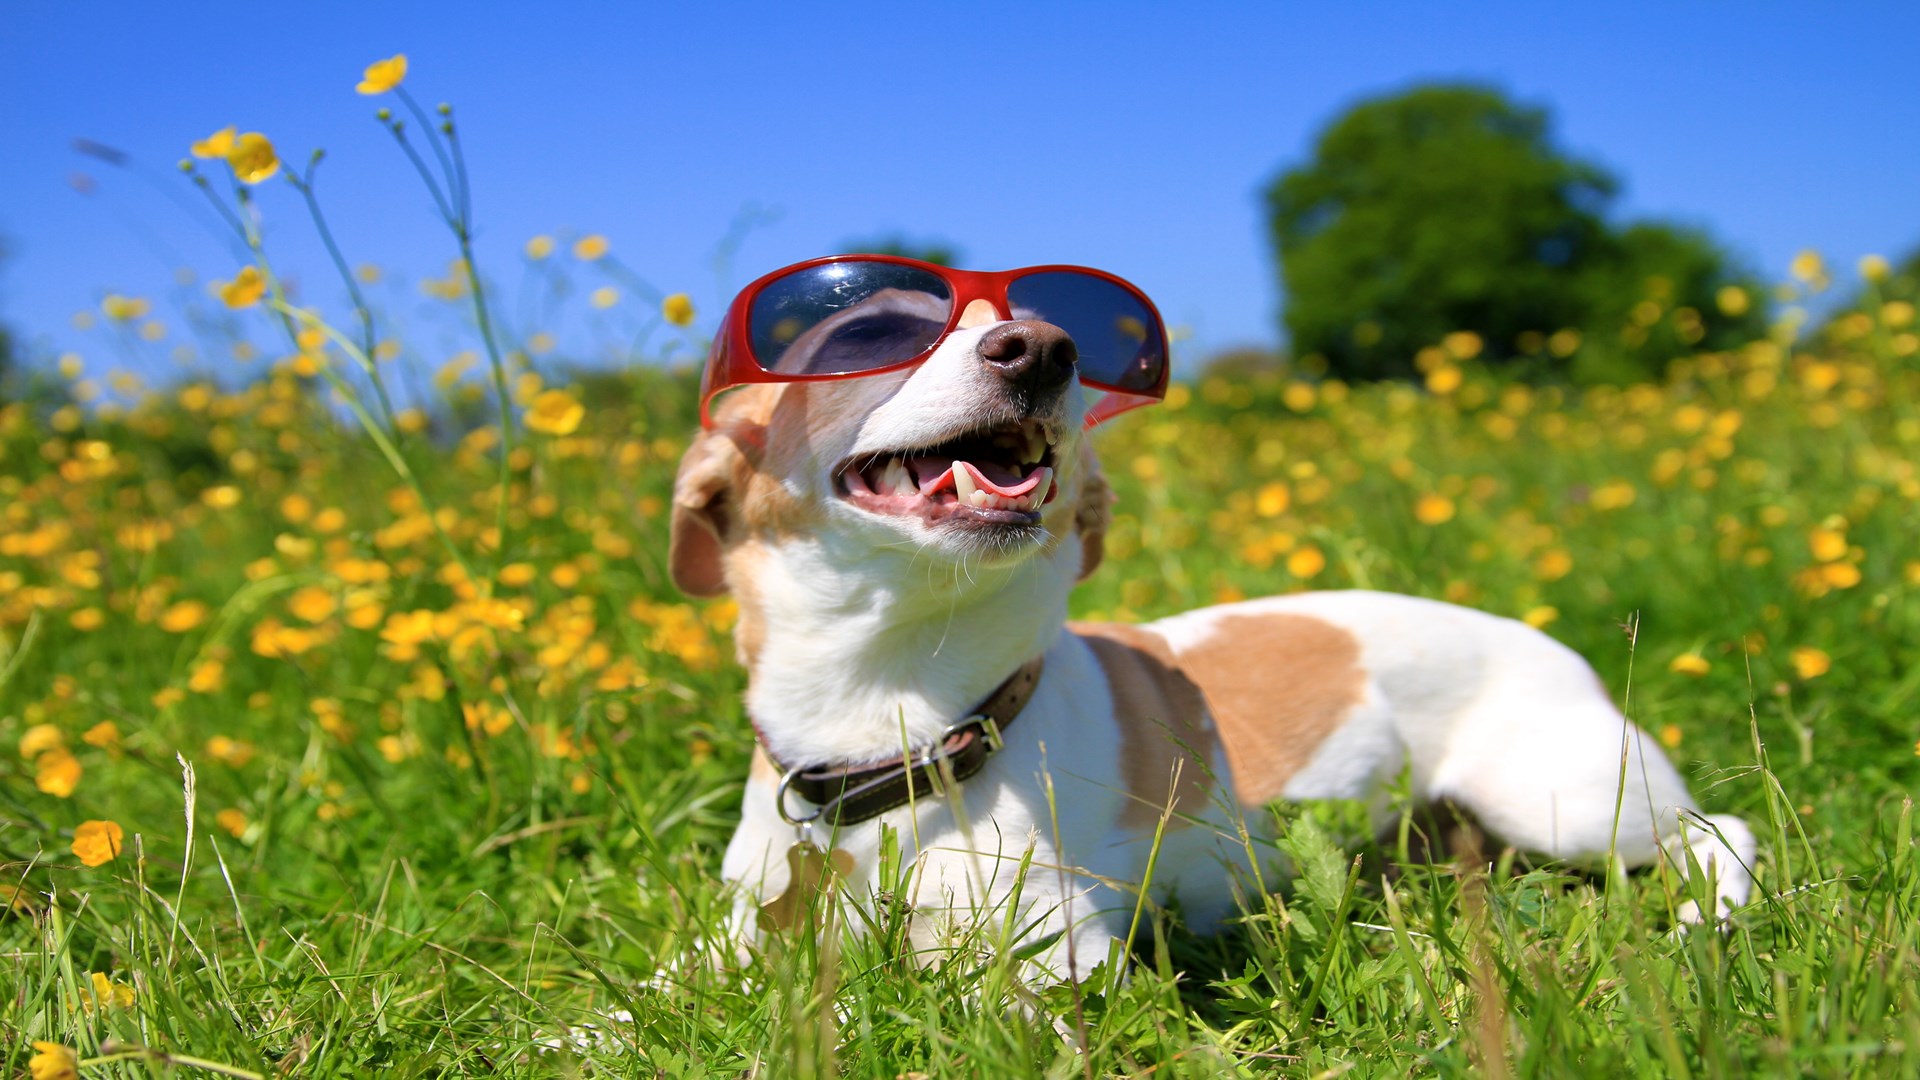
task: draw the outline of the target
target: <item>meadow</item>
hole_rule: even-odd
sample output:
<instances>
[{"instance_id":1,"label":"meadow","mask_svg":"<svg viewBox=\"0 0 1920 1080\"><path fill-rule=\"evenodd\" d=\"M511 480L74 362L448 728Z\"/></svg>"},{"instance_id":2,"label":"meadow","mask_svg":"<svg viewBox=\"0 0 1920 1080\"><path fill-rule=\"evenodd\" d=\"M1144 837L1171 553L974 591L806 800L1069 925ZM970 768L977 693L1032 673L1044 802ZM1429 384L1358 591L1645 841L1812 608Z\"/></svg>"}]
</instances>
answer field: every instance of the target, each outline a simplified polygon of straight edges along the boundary
<instances>
[{"instance_id":1,"label":"meadow","mask_svg":"<svg viewBox=\"0 0 1920 1080\"><path fill-rule=\"evenodd\" d=\"M1761 836L1757 897L1720 931L1674 932L1685 889L1663 870L1628 875L1514 858L1399 867L1392 840L1346 842L1354 807L1274 807L1295 875L1213 939L1185 934L1174 911L1147 910L1129 967L1074 986L1020 987L991 927L949 956L909 957L898 910L840 911L861 934L779 938L744 971L685 962L728 905L717 871L753 746L729 636L733 605L679 597L665 574L667 507L675 463L695 426L693 373L658 356L696 313L619 265L603 237L533 238L520 273L566 303L516 305L474 262L456 142L420 142L435 122L418 109L411 155L449 222L453 270L397 289L448 312L438 329L409 328L379 303L382 270L339 263L344 316L331 325L283 288L257 226L255 185L302 174L231 130L199 144L198 184L222 204L254 260L168 304L108 295L96 316L101 356L64 356L39 392L0 407L0 1070L33 1076L282 1075L962 1076L1913 1075L1920 1070L1920 870L1909 794L1920 775L1920 369L1914 306L1870 286L1862 307L1816 338L1789 320L1739 350L1677 357L1659 384L1587 388L1493 371L1473 334L1455 334L1420 353L1423 383L1351 386L1286 369L1183 371L1165 403L1111 422L1096 438L1119 498L1104 567L1077 592L1076 615L1136 621L1238 596L1354 586L1434 596L1526 620L1584 652L1628 714L1666 745L1710 811L1744 814ZM592 313L633 313L617 340L634 362L612 372L561 364L554 336ZM161 385L109 370L116 356L192 341L196 365ZM1687 321L1652 292L1636 318Z\"/></svg>"}]
</instances>

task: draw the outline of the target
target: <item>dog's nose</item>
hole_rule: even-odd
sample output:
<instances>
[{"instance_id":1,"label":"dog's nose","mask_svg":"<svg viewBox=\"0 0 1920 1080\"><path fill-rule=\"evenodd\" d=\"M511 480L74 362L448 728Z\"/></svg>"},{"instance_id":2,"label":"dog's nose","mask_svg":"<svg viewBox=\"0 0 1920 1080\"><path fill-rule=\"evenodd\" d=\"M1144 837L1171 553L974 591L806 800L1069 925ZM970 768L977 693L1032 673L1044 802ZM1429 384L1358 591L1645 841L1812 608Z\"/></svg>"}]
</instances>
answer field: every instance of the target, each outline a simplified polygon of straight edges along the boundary
<instances>
[{"instance_id":1,"label":"dog's nose","mask_svg":"<svg viewBox=\"0 0 1920 1080\"><path fill-rule=\"evenodd\" d=\"M1064 330L1050 323L1031 320L1004 323L993 327L980 339L977 352L987 367L1029 392L1052 390L1064 385L1072 376L1077 359L1077 348Z\"/></svg>"}]
</instances>

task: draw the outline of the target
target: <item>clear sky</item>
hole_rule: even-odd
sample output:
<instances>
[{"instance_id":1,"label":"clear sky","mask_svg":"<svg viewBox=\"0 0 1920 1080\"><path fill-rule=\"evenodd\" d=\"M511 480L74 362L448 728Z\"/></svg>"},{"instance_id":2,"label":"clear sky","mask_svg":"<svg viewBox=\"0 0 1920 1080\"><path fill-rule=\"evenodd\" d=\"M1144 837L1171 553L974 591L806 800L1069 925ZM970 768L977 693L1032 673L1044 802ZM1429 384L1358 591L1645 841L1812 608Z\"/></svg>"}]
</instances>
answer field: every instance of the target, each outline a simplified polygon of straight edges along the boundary
<instances>
[{"instance_id":1,"label":"clear sky","mask_svg":"<svg viewBox=\"0 0 1920 1080\"><path fill-rule=\"evenodd\" d=\"M158 296L179 263L225 277L233 257L159 187L188 188L171 168L190 142L230 123L267 133L290 160L327 147L322 187L347 257L429 275L445 268L451 245L354 83L367 62L404 50L418 96L457 104L472 168L483 259L510 273L521 243L534 233L603 232L629 265L667 289L691 292L707 327L736 287L761 272L885 232L953 242L975 268L1072 261L1107 268L1140 283L1200 349L1275 341L1279 299L1258 193L1277 168L1302 161L1317 131L1353 100L1428 79L1481 79L1552 110L1560 144L1613 170L1624 182L1622 217L1659 216L1705 227L1770 279L1804 246L1823 251L1845 281L1860 254L1901 255L1920 243L1920 4L1377 4L1187 3L745 4L78 4L10 2L0 16L0 232L13 252L0 277L0 316L43 348L87 347L67 321L110 290ZM283 260L322 270L291 189L276 182L263 198ZM778 212L747 234L725 279L714 268L715 245L750 207ZM70 149L80 136L127 151L150 179L106 168ZM99 181L91 196L72 188L76 171Z\"/></svg>"}]
</instances>

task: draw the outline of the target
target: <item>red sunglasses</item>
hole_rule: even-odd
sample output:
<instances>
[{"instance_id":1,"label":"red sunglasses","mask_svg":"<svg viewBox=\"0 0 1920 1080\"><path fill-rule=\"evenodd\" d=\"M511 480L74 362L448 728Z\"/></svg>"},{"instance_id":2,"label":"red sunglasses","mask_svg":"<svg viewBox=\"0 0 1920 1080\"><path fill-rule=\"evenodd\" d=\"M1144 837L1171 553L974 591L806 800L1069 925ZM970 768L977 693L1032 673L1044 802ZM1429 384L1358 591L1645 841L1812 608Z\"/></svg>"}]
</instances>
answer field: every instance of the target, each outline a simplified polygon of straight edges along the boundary
<instances>
[{"instance_id":1,"label":"red sunglasses","mask_svg":"<svg viewBox=\"0 0 1920 1080\"><path fill-rule=\"evenodd\" d=\"M1170 376L1168 337L1154 304L1137 287L1114 275L1081 266L1050 265L995 272L964 271L892 255L842 255L808 260L765 275L744 288L728 309L704 371L700 396L702 427L712 427L709 404L722 391L745 384L848 379L894 372L924 361L956 327L971 303L986 300L999 318L1044 320L1065 330L1076 345L1081 383L1106 392L1086 413L1089 427L1124 411L1163 399Z\"/></svg>"}]
</instances>

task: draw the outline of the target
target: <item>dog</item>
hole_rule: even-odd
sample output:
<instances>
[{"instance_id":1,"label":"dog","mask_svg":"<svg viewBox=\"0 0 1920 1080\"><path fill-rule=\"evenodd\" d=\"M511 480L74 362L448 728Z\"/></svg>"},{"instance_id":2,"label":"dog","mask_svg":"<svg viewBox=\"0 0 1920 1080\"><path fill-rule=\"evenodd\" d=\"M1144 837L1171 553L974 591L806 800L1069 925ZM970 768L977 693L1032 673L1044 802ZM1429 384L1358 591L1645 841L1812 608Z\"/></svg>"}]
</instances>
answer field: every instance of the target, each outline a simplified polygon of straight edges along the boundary
<instances>
[{"instance_id":1,"label":"dog","mask_svg":"<svg viewBox=\"0 0 1920 1080\"><path fill-rule=\"evenodd\" d=\"M1221 925L1249 889L1249 851L1271 850L1273 800L1360 799L1387 825L1390 787L1408 775L1415 800L1459 806L1496 842L1557 860L1642 867L1662 859L1712 875L1721 915L1748 901L1756 841L1740 818L1701 815L1680 775L1651 739L1623 717L1590 667L1573 651L1523 623L1426 599L1364 591L1302 593L1208 607L1142 625L1069 623L1069 591L1100 565L1111 496L1082 427L1090 395L1076 377L1075 339L1060 326L991 300L973 299L922 361L867 378L757 382L728 392L681 461L672 502L670 576L687 595L737 600L736 645L758 743L723 873L742 897L729 931L746 947L824 864L857 903L877 883L884 831L900 844L916 943L931 946L1011 913L1035 979L1081 980L1124 940L1143 886L1157 903L1177 896L1184 922L1201 933ZM878 293L864 304L897 319L941 320L923 297ZM1684 920L1708 918L1688 902Z\"/></svg>"}]
</instances>

